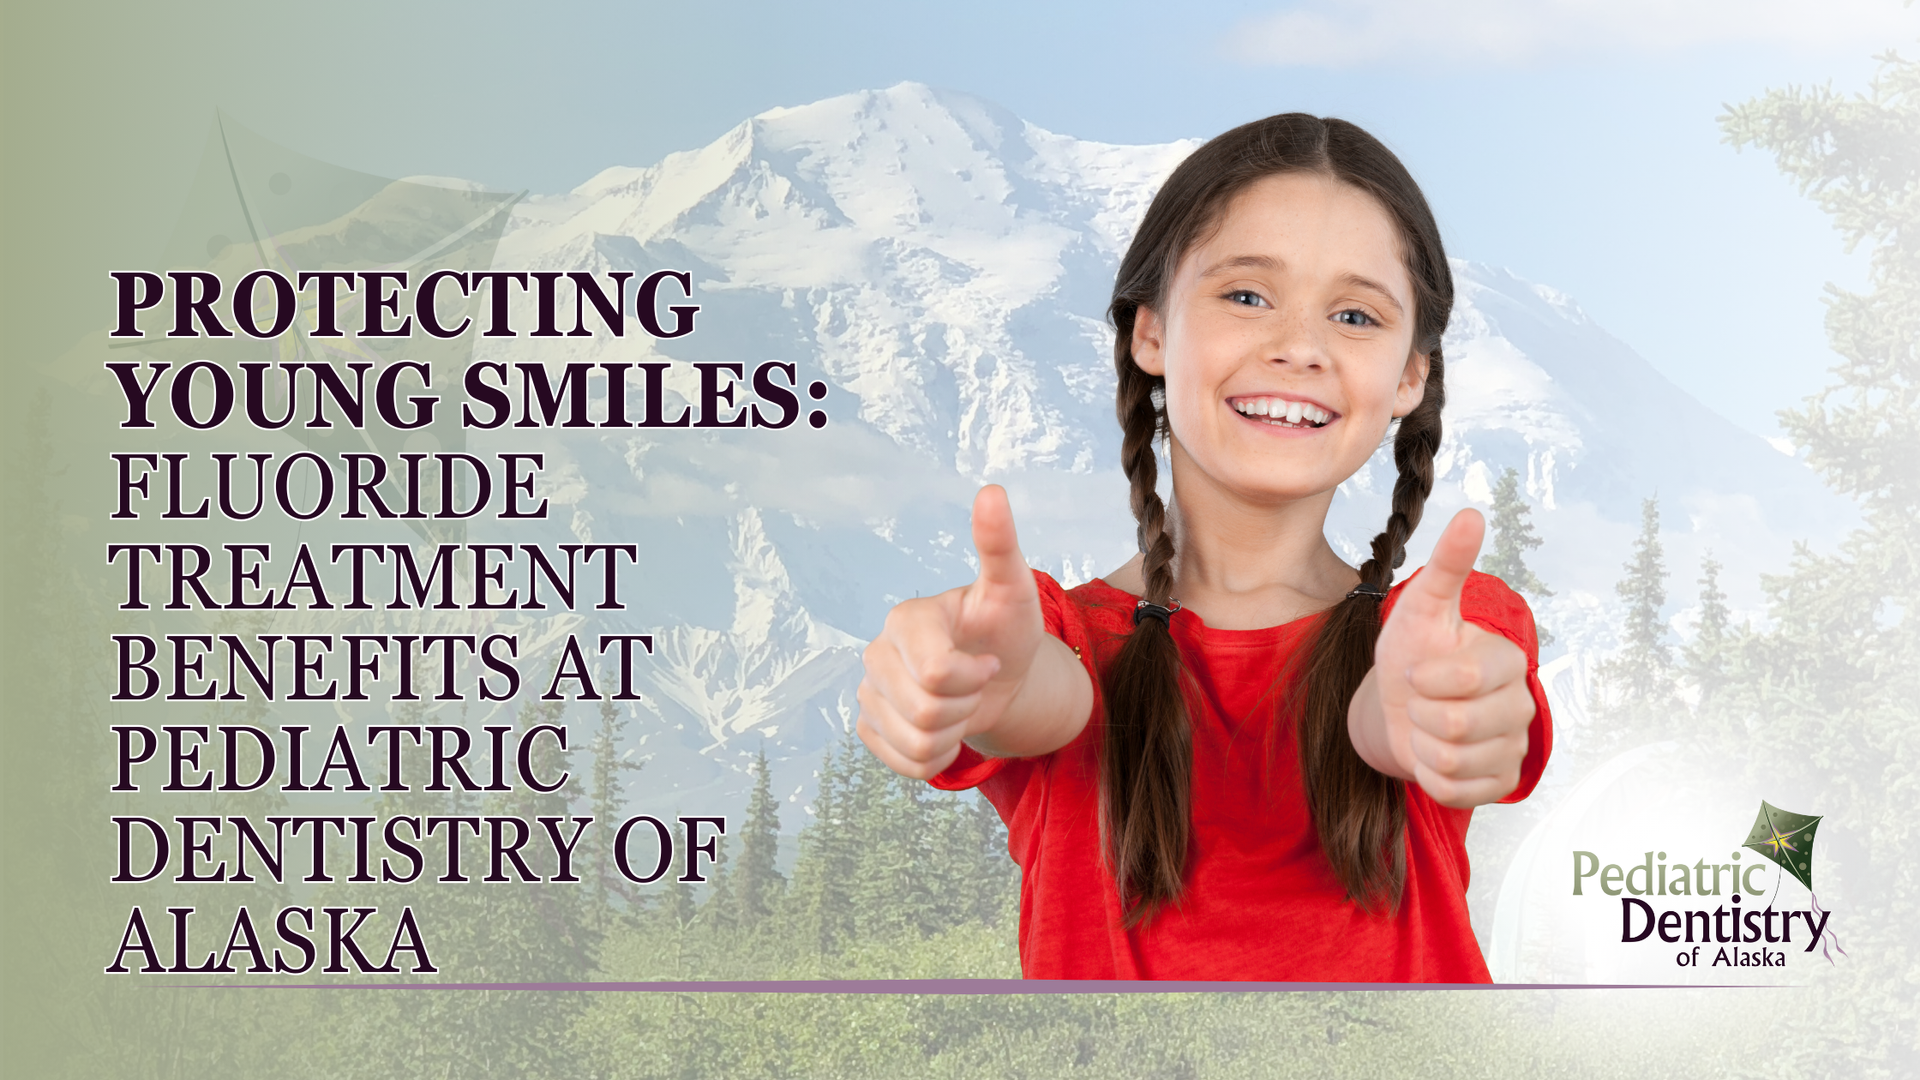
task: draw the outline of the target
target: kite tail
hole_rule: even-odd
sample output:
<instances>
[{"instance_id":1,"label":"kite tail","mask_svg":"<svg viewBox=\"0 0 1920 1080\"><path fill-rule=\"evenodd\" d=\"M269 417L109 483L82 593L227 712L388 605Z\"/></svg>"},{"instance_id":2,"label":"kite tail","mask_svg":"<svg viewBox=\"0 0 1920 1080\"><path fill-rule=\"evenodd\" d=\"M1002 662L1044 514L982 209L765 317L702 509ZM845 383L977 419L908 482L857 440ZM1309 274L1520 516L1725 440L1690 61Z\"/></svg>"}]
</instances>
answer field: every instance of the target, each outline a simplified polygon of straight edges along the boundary
<instances>
[{"instance_id":1,"label":"kite tail","mask_svg":"<svg viewBox=\"0 0 1920 1080\"><path fill-rule=\"evenodd\" d=\"M1844 956L1849 956L1840 944L1836 934L1830 928L1822 931L1821 944L1823 955L1829 960L1830 964L1834 964L1828 943L1830 938L1832 949L1837 950ZM1821 909L1817 900L1817 895L1810 892L1810 906L1815 915L1825 917L1828 913Z\"/></svg>"}]
</instances>

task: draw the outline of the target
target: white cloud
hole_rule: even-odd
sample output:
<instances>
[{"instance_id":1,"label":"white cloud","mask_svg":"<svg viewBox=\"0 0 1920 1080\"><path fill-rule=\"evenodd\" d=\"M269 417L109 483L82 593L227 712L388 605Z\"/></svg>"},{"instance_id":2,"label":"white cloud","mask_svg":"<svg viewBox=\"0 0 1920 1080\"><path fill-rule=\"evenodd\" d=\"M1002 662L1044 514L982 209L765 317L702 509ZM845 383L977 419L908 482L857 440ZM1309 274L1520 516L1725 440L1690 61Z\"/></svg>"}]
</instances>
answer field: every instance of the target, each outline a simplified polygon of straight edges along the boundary
<instances>
[{"instance_id":1,"label":"white cloud","mask_svg":"<svg viewBox=\"0 0 1920 1080\"><path fill-rule=\"evenodd\" d=\"M1240 25L1226 47L1233 55L1253 63L1342 69L1391 62L1523 65L1574 56L1609 54L1659 55L1715 44L1765 44L1803 52L1866 47L1872 49L1910 40L1920 31L1920 9L1890 0L1458 0L1443 4L1424 0L1306 0Z\"/></svg>"}]
</instances>

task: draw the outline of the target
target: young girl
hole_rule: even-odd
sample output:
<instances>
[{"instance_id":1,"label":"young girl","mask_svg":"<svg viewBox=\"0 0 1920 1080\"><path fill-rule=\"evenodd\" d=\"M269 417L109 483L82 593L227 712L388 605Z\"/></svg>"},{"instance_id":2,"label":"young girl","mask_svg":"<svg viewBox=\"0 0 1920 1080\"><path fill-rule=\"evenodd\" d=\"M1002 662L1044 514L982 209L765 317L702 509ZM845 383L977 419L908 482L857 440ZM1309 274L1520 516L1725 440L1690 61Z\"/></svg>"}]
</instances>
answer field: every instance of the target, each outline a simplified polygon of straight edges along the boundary
<instances>
[{"instance_id":1,"label":"young girl","mask_svg":"<svg viewBox=\"0 0 1920 1080\"><path fill-rule=\"evenodd\" d=\"M865 655L858 734L889 768L951 790L979 786L1005 819L1022 877L1020 952L1026 977L1471 982L1489 979L1468 920L1464 838L1473 805L1524 798L1543 770L1551 737L1530 611L1501 581L1471 570L1484 530L1478 513L1463 510L1443 533L1426 568L1392 586L1432 485L1443 395L1441 340L1452 302L1451 276L1428 204L1398 159L1352 124L1289 113L1216 137L1176 168L1151 205L1120 268L1109 313L1116 328L1117 405L1141 553L1111 574L1070 591L1023 564L1003 490L985 487L973 507L980 576L973 585L898 605ZM1397 419L1392 514L1358 571L1339 560L1323 534L1335 488L1364 465ZM1158 498L1155 441L1165 439L1174 498Z\"/></svg>"}]
</instances>

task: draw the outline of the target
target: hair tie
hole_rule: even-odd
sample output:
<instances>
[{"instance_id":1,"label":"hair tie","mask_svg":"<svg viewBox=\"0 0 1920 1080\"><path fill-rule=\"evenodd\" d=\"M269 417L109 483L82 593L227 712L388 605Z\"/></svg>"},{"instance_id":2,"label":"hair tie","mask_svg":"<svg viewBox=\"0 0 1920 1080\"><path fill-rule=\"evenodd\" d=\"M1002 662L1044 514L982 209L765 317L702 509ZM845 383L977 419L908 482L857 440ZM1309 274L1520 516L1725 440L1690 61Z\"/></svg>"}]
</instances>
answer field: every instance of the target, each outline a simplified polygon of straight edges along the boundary
<instances>
[{"instance_id":1,"label":"hair tie","mask_svg":"<svg viewBox=\"0 0 1920 1080\"><path fill-rule=\"evenodd\" d=\"M1364 597L1379 600L1385 599L1387 593L1385 589L1364 580L1347 594L1345 598Z\"/></svg>"},{"instance_id":2,"label":"hair tie","mask_svg":"<svg viewBox=\"0 0 1920 1080\"><path fill-rule=\"evenodd\" d=\"M1170 629L1170 616L1182 606L1177 599L1170 599L1167 606L1155 604L1143 599L1138 602L1133 613L1133 624L1138 627L1143 618L1154 618Z\"/></svg>"}]
</instances>

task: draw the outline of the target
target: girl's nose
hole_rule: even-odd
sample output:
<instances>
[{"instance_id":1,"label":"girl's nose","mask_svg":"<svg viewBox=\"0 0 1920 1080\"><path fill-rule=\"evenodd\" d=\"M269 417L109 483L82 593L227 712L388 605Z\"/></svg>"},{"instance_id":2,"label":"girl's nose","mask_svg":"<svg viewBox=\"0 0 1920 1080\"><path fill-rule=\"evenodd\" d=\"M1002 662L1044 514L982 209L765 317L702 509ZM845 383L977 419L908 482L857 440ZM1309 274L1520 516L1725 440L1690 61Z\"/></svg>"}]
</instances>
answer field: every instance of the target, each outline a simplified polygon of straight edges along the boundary
<instances>
[{"instance_id":1,"label":"girl's nose","mask_svg":"<svg viewBox=\"0 0 1920 1080\"><path fill-rule=\"evenodd\" d=\"M1285 318L1272 320L1273 333L1263 345L1264 360L1275 363L1283 363L1305 371L1317 371L1327 366L1329 359L1325 334L1326 330L1315 313L1300 310L1288 312Z\"/></svg>"}]
</instances>

